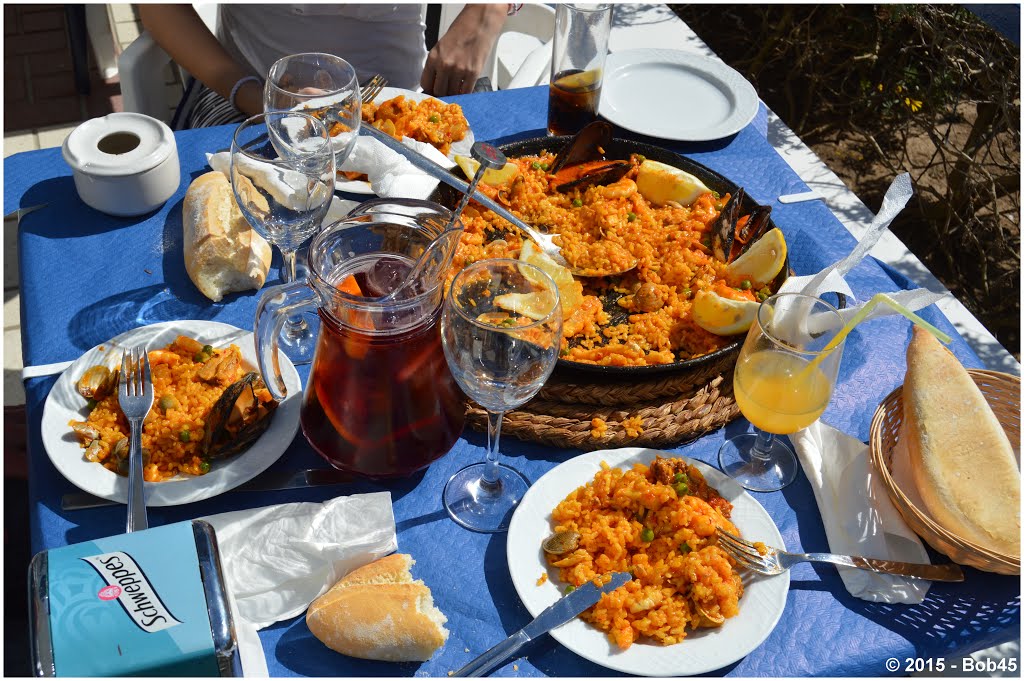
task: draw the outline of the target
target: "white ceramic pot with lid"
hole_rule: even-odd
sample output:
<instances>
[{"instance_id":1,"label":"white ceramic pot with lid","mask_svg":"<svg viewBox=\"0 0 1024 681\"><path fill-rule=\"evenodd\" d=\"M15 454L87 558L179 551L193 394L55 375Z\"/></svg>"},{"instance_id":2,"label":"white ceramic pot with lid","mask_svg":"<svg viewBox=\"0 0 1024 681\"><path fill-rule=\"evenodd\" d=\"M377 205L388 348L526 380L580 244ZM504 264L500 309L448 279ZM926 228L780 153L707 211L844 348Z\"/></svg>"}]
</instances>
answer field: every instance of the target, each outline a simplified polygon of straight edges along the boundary
<instances>
[{"instance_id":1,"label":"white ceramic pot with lid","mask_svg":"<svg viewBox=\"0 0 1024 681\"><path fill-rule=\"evenodd\" d=\"M99 211L116 216L137 216L156 210L176 192L180 183L180 170L176 144L172 131L165 123L140 113L120 112L86 121L72 131L63 144L63 158L72 169L76 189L83 202Z\"/></svg>"}]
</instances>

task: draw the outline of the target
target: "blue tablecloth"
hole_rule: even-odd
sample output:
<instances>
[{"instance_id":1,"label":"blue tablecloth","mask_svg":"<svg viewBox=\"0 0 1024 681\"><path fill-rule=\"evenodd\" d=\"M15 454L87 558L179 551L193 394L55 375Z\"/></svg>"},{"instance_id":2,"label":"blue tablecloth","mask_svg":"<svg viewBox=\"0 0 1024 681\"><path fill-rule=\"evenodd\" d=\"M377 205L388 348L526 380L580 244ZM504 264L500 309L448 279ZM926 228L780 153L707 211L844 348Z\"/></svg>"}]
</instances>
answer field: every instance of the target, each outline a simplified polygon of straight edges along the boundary
<instances>
[{"instance_id":1,"label":"blue tablecloth","mask_svg":"<svg viewBox=\"0 0 1024 681\"><path fill-rule=\"evenodd\" d=\"M4 211L46 202L49 206L24 218L19 231L23 343L25 366L68 360L123 331L153 322L178 319L211 319L251 328L257 293L235 294L213 305L189 281L182 263L181 203L189 181L206 170L204 153L228 146L230 127L176 133L182 171L180 190L158 211L140 218L118 219L101 214L81 203L59 149L21 153L5 159ZM437 605L447 615L451 638L429 663L392 664L360 661L330 652L311 636L301 616L261 631L271 675L368 676L445 676L530 620L509 582L505 537L469 533L448 519L439 501L443 484L455 470L484 456L485 436L468 430L451 452L423 473L405 481L265 494L234 492L188 506L149 509L154 526L224 511L292 501L322 500L338 493L386 490L392 493L400 548L416 558L415 574L432 588ZM887 675L886 658L956 656L1019 636L1019 580L968 569L964 584L933 584L925 602L914 606L874 604L850 597L832 566L795 566L785 611L776 629L758 649L718 673L732 676ZM788 237L792 266L799 275L817 271L851 251L855 240L820 201L780 205L777 196L808 189L765 140L762 115L734 137L707 143L668 144L619 131L619 135L669 147L735 180L758 202L773 206L773 219ZM910 325L892 316L863 324L848 339L838 387L823 420L861 440L867 440L870 418L880 400L902 382ZM59 496L75 488L53 468L42 446L39 420L54 377L27 380L32 544L34 551L123 532L125 507L62 513ZM501 142L544 134L547 89L534 88L457 97L479 139ZM776 522L789 548L810 551L827 551L827 541L810 487L802 474L783 492L754 495ZM529 644L522 657L494 672L500 676L608 676L614 673L590 663L547 638ZM533 480L579 452L503 439L503 457ZM847 277L858 298L901 287L870 257ZM748 428L744 420L674 450L713 464L722 440ZM287 470L324 465L300 435L274 467ZM982 364L959 336L951 348L966 366ZM955 337L955 330L933 306L921 315Z\"/></svg>"}]
</instances>

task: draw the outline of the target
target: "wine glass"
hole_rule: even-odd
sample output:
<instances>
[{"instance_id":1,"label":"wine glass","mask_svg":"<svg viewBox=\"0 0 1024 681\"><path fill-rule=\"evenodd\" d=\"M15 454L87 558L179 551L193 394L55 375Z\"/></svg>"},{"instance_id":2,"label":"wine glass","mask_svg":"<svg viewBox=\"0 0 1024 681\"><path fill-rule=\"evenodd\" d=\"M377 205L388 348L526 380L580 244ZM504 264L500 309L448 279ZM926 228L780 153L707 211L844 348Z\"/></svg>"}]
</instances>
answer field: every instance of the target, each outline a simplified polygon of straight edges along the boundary
<instances>
[{"instance_id":1,"label":"wine glass","mask_svg":"<svg viewBox=\"0 0 1024 681\"><path fill-rule=\"evenodd\" d=\"M843 343L828 347L843 326L843 320L834 306L817 297L796 293L782 293L770 297L761 304L738 357L733 378L734 395L741 412L755 426L755 433L741 435L725 442L718 453L721 469L748 489L755 491L775 491L784 487L795 479L798 465L793 449L774 436L793 433L810 425L823 413L829 403L840 365Z\"/></svg>"},{"instance_id":2,"label":"wine glass","mask_svg":"<svg viewBox=\"0 0 1024 681\"><path fill-rule=\"evenodd\" d=\"M486 461L469 465L453 475L444 488L443 505L454 521L470 530L491 533L506 531L513 511L529 487L529 482L516 469L498 462L500 429L504 412L525 403L538 392L554 368L560 350L562 318L558 289L550 277L537 267L516 260L490 259L477 262L463 269L453 280L442 313L442 342L444 353L456 381L466 394L488 411L488 441Z\"/></svg>"},{"instance_id":3,"label":"wine glass","mask_svg":"<svg viewBox=\"0 0 1024 681\"><path fill-rule=\"evenodd\" d=\"M335 157L327 128L322 121L307 114L293 111L276 111L255 115L244 122L235 130L231 147L231 184L239 207L253 229L281 250L283 263L281 272L285 284L296 281L296 250L321 226L334 195ZM280 336L280 345L294 364L309 363L315 347L315 337L309 325L300 315L285 321Z\"/></svg>"},{"instance_id":4,"label":"wine glass","mask_svg":"<svg viewBox=\"0 0 1024 681\"><path fill-rule=\"evenodd\" d=\"M349 155L357 140L361 117L361 97L355 69L345 60L334 55L323 53L302 53L282 57L270 67L264 90L264 107L266 111L279 110L295 110L304 111L324 120L331 135L335 153L335 163L338 168Z\"/></svg>"}]
</instances>

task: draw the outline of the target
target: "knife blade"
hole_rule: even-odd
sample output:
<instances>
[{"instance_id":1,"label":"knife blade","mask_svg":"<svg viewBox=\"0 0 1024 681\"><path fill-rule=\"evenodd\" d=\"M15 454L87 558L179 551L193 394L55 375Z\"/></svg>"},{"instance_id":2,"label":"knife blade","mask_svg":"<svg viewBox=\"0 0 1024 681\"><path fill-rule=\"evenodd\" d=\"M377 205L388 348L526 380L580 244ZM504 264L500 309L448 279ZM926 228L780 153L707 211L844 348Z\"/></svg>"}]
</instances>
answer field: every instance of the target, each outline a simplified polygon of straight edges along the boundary
<instances>
[{"instance_id":1,"label":"knife blade","mask_svg":"<svg viewBox=\"0 0 1024 681\"><path fill-rule=\"evenodd\" d=\"M414 166L426 173L463 193L467 193L470 187L469 183L456 176L452 172L411 148L407 147L393 137L370 126L360 125L360 133L373 138L404 157ZM473 199L504 219L521 229L528 232L532 228L501 205L478 190L474 190L471 194Z\"/></svg>"},{"instance_id":2,"label":"knife blade","mask_svg":"<svg viewBox=\"0 0 1024 681\"><path fill-rule=\"evenodd\" d=\"M294 471L267 471L247 482L235 487L230 491L277 491L340 484L354 481L352 474L334 469L305 469ZM62 495L61 508L65 511L80 510L120 504L85 492L74 492Z\"/></svg>"},{"instance_id":3,"label":"knife blade","mask_svg":"<svg viewBox=\"0 0 1024 681\"><path fill-rule=\"evenodd\" d=\"M600 587L595 586L593 582L588 582L560 599L543 611L530 623L452 674L456 677L481 677L513 655L528 642L571 620L598 601L603 594L613 591L632 579L630 573L612 573L611 579L604 585Z\"/></svg>"}]
</instances>

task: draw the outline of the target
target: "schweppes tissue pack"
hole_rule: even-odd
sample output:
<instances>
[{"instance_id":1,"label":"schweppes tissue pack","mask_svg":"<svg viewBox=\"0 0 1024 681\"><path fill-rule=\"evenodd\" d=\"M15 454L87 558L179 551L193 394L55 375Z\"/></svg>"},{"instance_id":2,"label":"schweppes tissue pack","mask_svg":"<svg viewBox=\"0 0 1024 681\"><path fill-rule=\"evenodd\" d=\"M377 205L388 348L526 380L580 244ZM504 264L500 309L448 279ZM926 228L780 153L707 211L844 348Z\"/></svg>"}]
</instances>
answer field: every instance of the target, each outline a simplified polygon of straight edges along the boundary
<instances>
[{"instance_id":1,"label":"schweppes tissue pack","mask_svg":"<svg viewBox=\"0 0 1024 681\"><path fill-rule=\"evenodd\" d=\"M203 521L190 521L90 541L41 552L34 557L29 570L31 639L34 670L37 676L240 676L237 649L213 528Z\"/></svg>"}]
</instances>

